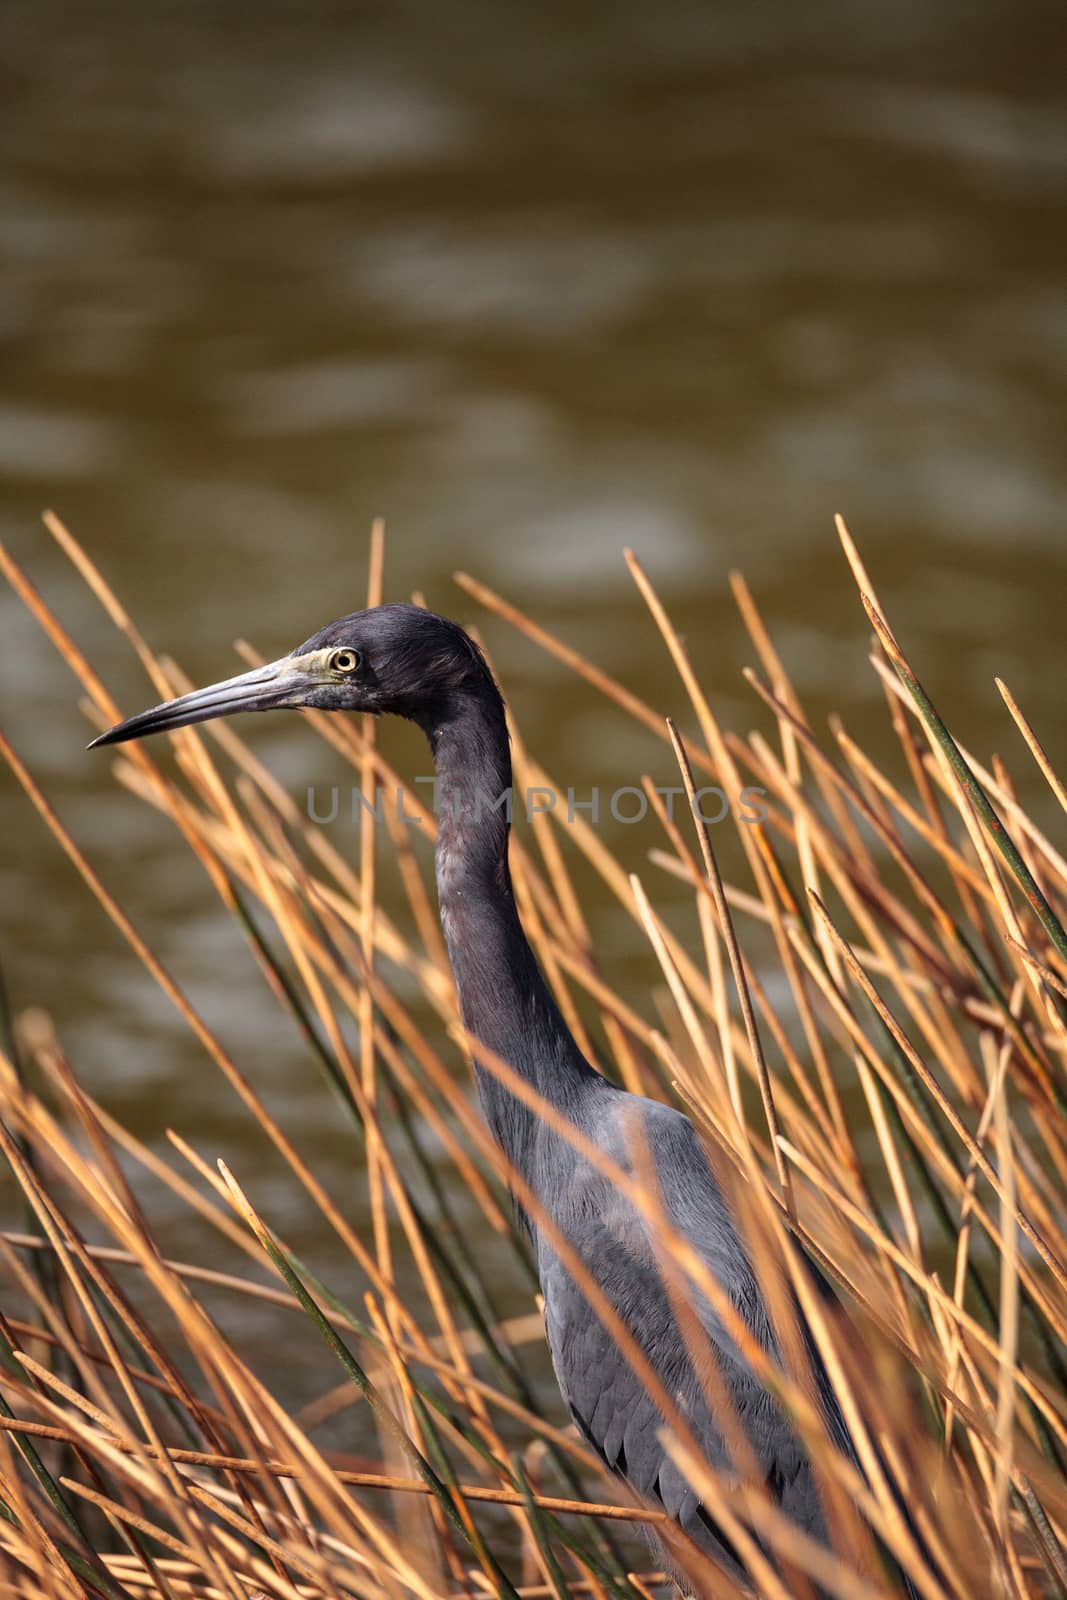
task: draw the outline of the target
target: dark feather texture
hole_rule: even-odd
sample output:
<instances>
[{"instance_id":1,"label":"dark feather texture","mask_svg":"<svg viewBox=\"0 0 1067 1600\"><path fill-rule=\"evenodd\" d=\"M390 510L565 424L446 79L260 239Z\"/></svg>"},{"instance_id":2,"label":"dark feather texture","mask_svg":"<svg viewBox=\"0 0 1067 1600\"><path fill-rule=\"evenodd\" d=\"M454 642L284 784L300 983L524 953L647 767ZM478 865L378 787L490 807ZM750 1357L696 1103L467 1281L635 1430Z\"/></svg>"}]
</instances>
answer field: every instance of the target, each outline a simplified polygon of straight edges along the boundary
<instances>
[{"instance_id":1,"label":"dark feather texture","mask_svg":"<svg viewBox=\"0 0 1067 1600\"><path fill-rule=\"evenodd\" d=\"M628 1169L636 1127L654 1166L662 1205L671 1226L691 1244L762 1350L780 1362L764 1299L733 1217L690 1121L674 1109L617 1090L583 1058L538 967L519 920L508 866L510 751L503 700L480 651L459 625L413 606L389 605L349 615L326 626L282 660L132 718L96 741L112 743L238 711L300 706L401 715L425 731L435 759L440 801L436 862L441 918L465 1026L613 1161ZM505 1154L638 1345L711 1465L730 1476L732 1461L709 1397L717 1392L699 1363L710 1361L744 1431L760 1478L785 1514L810 1536L825 1541L826 1527L812 1467L784 1413L744 1358L708 1300L698 1295L693 1303L705 1349L682 1335L659 1263L659 1249L639 1211L561 1136L476 1062L478 1091L489 1127ZM746 1576L738 1554L664 1450L662 1413L534 1217L526 1218L538 1255L548 1341L561 1390L580 1429L610 1468L670 1515L697 1548L741 1582ZM801 1323L825 1422L841 1449L853 1453L826 1375Z\"/></svg>"}]
</instances>

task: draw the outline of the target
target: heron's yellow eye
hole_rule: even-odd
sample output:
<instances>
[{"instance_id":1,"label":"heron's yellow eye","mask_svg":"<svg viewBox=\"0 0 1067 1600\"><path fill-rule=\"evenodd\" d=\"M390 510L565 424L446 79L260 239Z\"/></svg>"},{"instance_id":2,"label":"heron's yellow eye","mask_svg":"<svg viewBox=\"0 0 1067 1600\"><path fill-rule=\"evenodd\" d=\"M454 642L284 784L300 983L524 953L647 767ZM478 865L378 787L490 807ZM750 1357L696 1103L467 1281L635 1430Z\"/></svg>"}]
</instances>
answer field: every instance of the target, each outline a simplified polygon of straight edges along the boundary
<instances>
[{"instance_id":1,"label":"heron's yellow eye","mask_svg":"<svg viewBox=\"0 0 1067 1600\"><path fill-rule=\"evenodd\" d=\"M349 649L341 649L336 651L331 655L329 663L332 671L347 675L354 673L359 666L360 658L357 652Z\"/></svg>"}]
</instances>

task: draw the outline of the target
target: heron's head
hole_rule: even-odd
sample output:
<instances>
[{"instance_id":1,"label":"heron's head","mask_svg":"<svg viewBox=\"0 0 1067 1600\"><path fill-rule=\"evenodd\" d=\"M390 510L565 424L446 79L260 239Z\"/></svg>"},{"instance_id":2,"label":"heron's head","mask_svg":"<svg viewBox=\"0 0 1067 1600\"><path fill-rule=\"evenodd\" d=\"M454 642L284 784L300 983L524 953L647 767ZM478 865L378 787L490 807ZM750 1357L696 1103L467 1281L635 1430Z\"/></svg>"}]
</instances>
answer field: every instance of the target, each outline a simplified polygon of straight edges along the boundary
<instances>
[{"instance_id":1,"label":"heron's head","mask_svg":"<svg viewBox=\"0 0 1067 1600\"><path fill-rule=\"evenodd\" d=\"M499 695L481 652L458 624L412 605L390 604L355 613L330 623L288 655L259 668L172 700L120 723L94 740L91 747L122 742L242 712L288 708L397 714L416 720L429 731L458 705L473 698L499 706Z\"/></svg>"}]
</instances>

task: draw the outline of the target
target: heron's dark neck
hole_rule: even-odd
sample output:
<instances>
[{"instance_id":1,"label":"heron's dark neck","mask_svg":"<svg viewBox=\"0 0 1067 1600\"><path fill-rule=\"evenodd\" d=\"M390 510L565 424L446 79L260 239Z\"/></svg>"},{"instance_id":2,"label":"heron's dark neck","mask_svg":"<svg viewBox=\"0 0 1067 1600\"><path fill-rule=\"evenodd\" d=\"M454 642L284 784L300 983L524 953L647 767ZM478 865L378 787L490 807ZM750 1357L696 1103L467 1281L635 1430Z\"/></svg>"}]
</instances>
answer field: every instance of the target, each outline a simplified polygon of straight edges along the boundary
<instances>
[{"instance_id":1,"label":"heron's dark neck","mask_svg":"<svg viewBox=\"0 0 1067 1600\"><path fill-rule=\"evenodd\" d=\"M511 763L503 703L490 679L481 693L458 694L436 715L423 722L434 756L438 781L438 822L436 872L442 924L465 1027L563 1112L595 1075L577 1048L541 973L518 918L508 863ZM538 1119L509 1093L487 1067L474 1063L481 1105L493 1135L519 1171L528 1171Z\"/></svg>"}]
</instances>

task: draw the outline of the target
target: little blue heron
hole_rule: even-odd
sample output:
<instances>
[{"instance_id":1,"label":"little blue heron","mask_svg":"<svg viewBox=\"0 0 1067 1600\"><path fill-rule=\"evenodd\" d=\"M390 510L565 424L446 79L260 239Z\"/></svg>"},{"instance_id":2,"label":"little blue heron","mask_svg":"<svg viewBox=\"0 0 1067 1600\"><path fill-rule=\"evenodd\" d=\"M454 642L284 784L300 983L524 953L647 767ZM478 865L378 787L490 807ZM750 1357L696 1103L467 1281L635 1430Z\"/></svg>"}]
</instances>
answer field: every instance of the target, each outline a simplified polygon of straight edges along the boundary
<instances>
[{"instance_id":1,"label":"little blue heron","mask_svg":"<svg viewBox=\"0 0 1067 1600\"><path fill-rule=\"evenodd\" d=\"M508 863L509 820L506 805L493 805L512 785L504 701L480 650L458 624L415 606L390 603L333 621L284 658L136 715L93 741L104 746L245 711L297 708L396 714L417 723L429 740L441 789L451 798L438 819L436 870L441 919L465 1028L620 1167L632 1168L634 1117L658 1179L660 1203L670 1224L698 1253L760 1347L775 1361L781 1360L767 1305L734 1217L689 1118L664 1104L622 1091L597 1072L579 1050L531 951L517 912ZM713 1467L728 1477L735 1469L690 1337L682 1333L657 1261L657 1247L647 1220L598 1170L476 1060L476 1080L485 1119L507 1158L629 1330ZM702 1552L742 1584L748 1576L734 1544L660 1443L664 1417L534 1218L527 1218L539 1268L547 1339L560 1388L580 1432L645 1501L662 1506ZM794 1430L705 1297L694 1294L694 1307L766 1488L787 1518L824 1544L828 1533L812 1466ZM850 1441L810 1335L805 1334L815 1385L831 1437L851 1456Z\"/></svg>"}]
</instances>

